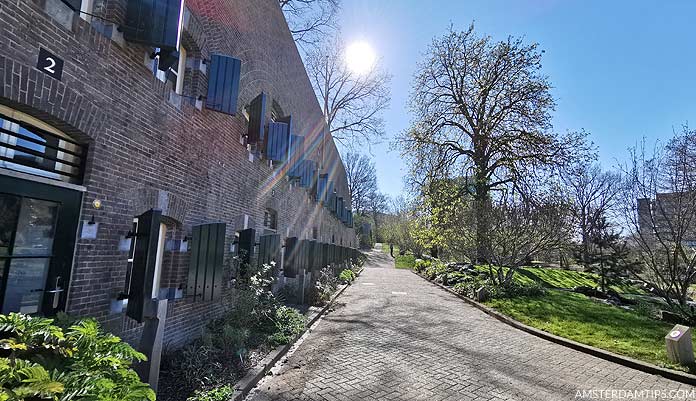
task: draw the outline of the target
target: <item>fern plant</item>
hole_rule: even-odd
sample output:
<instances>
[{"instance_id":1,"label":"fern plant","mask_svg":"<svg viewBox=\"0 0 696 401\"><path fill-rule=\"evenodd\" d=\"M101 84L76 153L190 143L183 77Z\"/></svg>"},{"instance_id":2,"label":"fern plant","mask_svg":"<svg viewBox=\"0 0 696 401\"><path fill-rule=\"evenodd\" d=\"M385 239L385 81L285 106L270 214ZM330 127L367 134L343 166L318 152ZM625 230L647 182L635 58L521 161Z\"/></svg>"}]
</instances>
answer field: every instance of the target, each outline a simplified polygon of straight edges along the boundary
<instances>
[{"instance_id":1,"label":"fern plant","mask_svg":"<svg viewBox=\"0 0 696 401\"><path fill-rule=\"evenodd\" d=\"M145 360L145 356L113 335L102 331L98 323L91 319L78 321L64 330L51 319L12 313L8 315L0 315L0 401L47 399L59 401L84 400L114 401L119 400L135 401L154 400L156 395L147 384L143 383L131 368L133 362Z\"/></svg>"}]
</instances>

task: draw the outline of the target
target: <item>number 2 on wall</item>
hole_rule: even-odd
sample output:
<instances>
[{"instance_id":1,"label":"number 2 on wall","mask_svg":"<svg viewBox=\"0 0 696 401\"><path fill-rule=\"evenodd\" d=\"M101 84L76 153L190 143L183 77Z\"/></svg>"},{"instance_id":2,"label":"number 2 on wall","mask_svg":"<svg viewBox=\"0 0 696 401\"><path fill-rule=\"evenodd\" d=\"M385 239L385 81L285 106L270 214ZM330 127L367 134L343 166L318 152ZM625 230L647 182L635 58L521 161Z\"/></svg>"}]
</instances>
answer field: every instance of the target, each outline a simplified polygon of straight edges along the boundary
<instances>
[{"instance_id":1,"label":"number 2 on wall","mask_svg":"<svg viewBox=\"0 0 696 401\"><path fill-rule=\"evenodd\" d=\"M54 54L43 48L40 48L36 68L48 75L56 79L60 80L62 76L62 73L64 62L63 60Z\"/></svg>"},{"instance_id":2,"label":"number 2 on wall","mask_svg":"<svg viewBox=\"0 0 696 401\"><path fill-rule=\"evenodd\" d=\"M55 74L56 72L54 68L56 64L56 62L52 57L48 57L47 56L46 61L50 64L46 66L45 65L44 70L52 74Z\"/></svg>"}]
</instances>

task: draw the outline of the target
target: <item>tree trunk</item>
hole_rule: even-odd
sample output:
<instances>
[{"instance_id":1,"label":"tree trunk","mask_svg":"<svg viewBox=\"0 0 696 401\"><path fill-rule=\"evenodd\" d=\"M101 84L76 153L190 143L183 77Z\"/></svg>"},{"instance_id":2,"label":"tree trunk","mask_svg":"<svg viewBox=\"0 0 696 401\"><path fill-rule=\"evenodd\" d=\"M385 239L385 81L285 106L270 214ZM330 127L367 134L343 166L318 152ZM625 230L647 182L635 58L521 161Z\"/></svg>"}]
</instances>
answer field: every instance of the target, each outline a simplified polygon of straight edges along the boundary
<instances>
[{"instance_id":1,"label":"tree trunk","mask_svg":"<svg viewBox=\"0 0 696 401\"><path fill-rule=\"evenodd\" d=\"M476 188L476 192L474 198L474 207L476 215L476 259L478 264L485 264L490 262L491 258L490 220L491 206L491 201L488 187L485 182L481 182L477 179Z\"/></svg>"}]
</instances>

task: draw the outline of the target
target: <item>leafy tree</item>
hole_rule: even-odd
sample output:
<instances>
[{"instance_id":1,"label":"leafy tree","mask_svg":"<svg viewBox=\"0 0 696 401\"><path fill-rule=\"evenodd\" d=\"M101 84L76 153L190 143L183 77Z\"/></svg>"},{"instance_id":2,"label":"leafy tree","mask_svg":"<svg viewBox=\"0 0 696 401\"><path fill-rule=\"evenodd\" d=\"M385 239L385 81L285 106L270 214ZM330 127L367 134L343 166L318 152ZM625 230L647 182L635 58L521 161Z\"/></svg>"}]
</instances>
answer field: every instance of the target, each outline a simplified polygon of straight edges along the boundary
<instances>
[{"instance_id":1,"label":"leafy tree","mask_svg":"<svg viewBox=\"0 0 696 401\"><path fill-rule=\"evenodd\" d=\"M410 159L414 175L421 175L421 168L435 169L441 178L464 177L471 180L475 223L476 259L488 262L491 258L490 216L491 192L543 168L562 166L573 160L576 154L586 149L583 134L557 135L551 131L551 116L555 103L550 91L551 86L546 76L541 73L541 52L536 44L525 44L521 38L509 37L505 40L496 42L490 36L477 36L473 24L467 30L460 32L451 29L443 37L435 39L430 47L425 60L419 65L411 96L411 107L416 121L399 140L403 156ZM422 163L425 158L436 162Z\"/></svg>"}]
</instances>

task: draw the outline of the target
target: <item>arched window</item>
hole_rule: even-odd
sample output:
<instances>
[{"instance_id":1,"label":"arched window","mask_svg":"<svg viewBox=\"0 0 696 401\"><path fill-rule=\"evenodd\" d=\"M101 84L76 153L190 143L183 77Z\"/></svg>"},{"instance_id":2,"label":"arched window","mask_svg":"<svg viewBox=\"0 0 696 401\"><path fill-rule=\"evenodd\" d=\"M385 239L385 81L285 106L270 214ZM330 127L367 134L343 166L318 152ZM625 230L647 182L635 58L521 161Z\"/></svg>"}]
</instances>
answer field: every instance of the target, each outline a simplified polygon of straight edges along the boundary
<instances>
[{"instance_id":1,"label":"arched window","mask_svg":"<svg viewBox=\"0 0 696 401\"><path fill-rule=\"evenodd\" d=\"M265 209L264 218L264 226L266 229L275 230L277 229L277 213L274 209L270 208Z\"/></svg>"}]
</instances>

